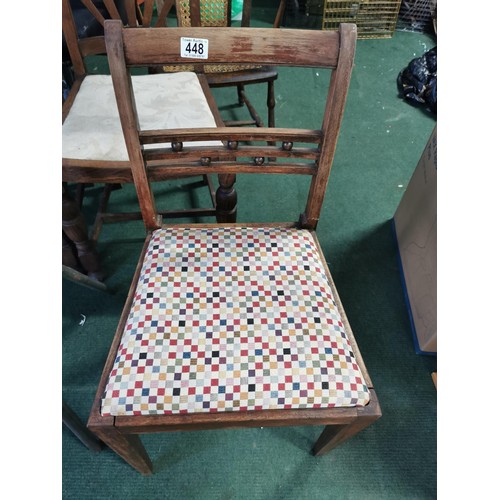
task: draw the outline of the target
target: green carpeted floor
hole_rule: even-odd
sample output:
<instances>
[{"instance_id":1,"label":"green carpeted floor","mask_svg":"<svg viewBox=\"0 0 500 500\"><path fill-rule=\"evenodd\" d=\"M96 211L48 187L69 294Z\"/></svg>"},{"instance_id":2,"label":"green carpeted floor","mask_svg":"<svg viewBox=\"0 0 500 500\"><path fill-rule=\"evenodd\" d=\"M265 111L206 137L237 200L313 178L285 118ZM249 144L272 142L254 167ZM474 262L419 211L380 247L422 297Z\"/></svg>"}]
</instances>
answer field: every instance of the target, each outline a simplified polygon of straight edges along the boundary
<instances>
[{"instance_id":1,"label":"green carpeted floor","mask_svg":"<svg viewBox=\"0 0 500 500\"><path fill-rule=\"evenodd\" d=\"M86 449L69 430L62 426L62 491L64 499L345 499L436 498L436 391L430 375L436 368L436 357L416 355L401 283L391 220L436 121L433 117L397 98L396 76L411 60L437 44L433 37L422 33L396 32L391 40L358 40L355 67L336 157L318 232L325 254L381 404L383 415L379 421L328 455L317 459L308 452L322 429L314 427L271 428L148 435L142 438L156 468L153 477L142 477L106 447L98 454ZM145 235L141 222L105 225L98 244L109 292L96 291L63 279L62 288L62 397L85 422ZM291 219L289 213L298 215L306 198L304 179L279 178L277 183L259 183L252 176L238 176L239 220L263 220L268 212L274 220ZM278 127L291 122L306 127L319 108L315 96L326 83L323 73L310 70L281 71L276 87L276 115ZM177 181L156 187L165 206L208 203L206 189ZM134 190L128 186L112 194L112 204L119 209L136 209ZM226 117L243 110L229 106L235 96L229 89L214 92ZM89 189L84 208L89 224L96 208L101 185ZM258 104L265 103L263 88L248 89Z\"/></svg>"}]
</instances>

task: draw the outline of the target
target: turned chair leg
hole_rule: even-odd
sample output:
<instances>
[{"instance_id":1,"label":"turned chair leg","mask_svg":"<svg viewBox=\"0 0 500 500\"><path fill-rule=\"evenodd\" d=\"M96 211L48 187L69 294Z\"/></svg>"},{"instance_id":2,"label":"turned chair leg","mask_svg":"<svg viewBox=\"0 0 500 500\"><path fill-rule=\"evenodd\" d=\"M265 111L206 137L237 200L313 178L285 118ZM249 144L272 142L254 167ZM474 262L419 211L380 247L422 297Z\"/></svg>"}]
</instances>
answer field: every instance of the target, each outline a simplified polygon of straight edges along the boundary
<instances>
[{"instance_id":1,"label":"turned chair leg","mask_svg":"<svg viewBox=\"0 0 500 500\"><path fill-rule=\"evenodd\" d=\"M219 186L216 192L216 218L218 223L227 223L236 222L237 210L237 193L234 187L236 176L235 174L221 174L218 176L219 182Z\"/></svg>"},{"instance_id":2,"label":"turned chair leg","mask_svg":"<svg viewBox=\"0 0 500 500\"><path fill-rule=\"evenodd\" d=\"M94 247L94 243L89 239L86 224L77 204L71 197L63 186L62 195L62 225L63 231L66 236L75 246L79 262L89 277L102 282L103 274L100 268L99 259Z\"/></svg>"},{"instance_id":3,"label":"turned chair leg","mask_svg":"<svg viewBox=\"0 0 500 500\"><path fill-rule=\"evenodd\" d=\"M238 83L237 88L238 102L239 106L243 106L245 104L245 100L243 96L244 92L244 86Z\"/></svg>"}]
</instances>

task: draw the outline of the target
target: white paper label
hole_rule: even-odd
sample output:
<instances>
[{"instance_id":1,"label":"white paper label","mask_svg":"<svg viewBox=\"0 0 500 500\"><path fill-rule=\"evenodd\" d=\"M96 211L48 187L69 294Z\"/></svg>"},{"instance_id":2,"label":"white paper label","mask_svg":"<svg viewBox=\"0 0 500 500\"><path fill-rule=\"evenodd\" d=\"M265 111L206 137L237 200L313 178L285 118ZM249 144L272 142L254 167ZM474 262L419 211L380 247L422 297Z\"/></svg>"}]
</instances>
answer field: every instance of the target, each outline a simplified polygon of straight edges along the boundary
<instances>
[{"instance_id":1,"label":"white paper label","mask_svg":"<svg viewBox=\"0 0 500 500\"><path fill-rule=\"evenodd\" d=\"M189 38L185 37L181 37L180 56L184 58L199 59L208 59L208 39Z\"/></svg>"}]
</instances>

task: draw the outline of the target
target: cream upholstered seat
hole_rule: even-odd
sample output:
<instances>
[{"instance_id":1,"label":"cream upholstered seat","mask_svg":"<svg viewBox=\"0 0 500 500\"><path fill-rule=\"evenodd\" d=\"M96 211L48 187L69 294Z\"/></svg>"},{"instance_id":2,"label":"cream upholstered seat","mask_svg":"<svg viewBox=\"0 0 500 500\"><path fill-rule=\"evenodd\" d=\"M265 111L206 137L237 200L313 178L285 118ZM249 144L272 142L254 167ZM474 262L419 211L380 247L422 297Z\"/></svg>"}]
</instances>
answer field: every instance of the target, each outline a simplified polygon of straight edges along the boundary
<instances>
[{"instance_id":1,"label":"cream upholstered seat","mask_svg":"<svg viewBox=\"0 0 500 500\"><path fill-rule=\"evenodd\" d=\"M62 128L62 152L63 158L106 161L128 161L129 159L119 118L116 100L110 75L86 75ZM196 74L189 72L171 74L139 75L132 76L132 80L141 128L145 130L192 127L215 127L216 123Z\"/></svg>"},{"instance_id":2,"label":"cream upholstered seat","mask_svg":"<svg viewBox=\"0 0 500 500\"><path fill-rule=\"evenodd\" d=\"M349 341L313 235L308 230L277 228L236 228L160 229L154 232L148 247L128 318L102 403L101 415L146 415L205 412L364 406L369 400L369 392Z\"/></svg>"}]
</instances>

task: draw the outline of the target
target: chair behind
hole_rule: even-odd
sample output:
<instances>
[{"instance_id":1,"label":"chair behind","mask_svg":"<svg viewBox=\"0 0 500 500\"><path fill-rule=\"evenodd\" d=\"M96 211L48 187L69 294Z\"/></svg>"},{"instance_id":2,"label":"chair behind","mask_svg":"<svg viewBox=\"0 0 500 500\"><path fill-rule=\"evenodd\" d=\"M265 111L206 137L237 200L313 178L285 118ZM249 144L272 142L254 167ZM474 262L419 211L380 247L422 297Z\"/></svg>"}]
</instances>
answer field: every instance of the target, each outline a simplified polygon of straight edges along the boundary
<instances>
[{"instance_id":1,"label":"chair behind","mask_svg":"<svg viewBox=\"0 0 500 500\"><path fill-rule=\"evenodd\" d=\"M85 78L93 72L87 67L92 56L107 56L104 34L104 22L110 19L118 20L128 27L146 26L152 24L154 0L145 0L140 7L136 5L136 0L72 0L62 0L62 25L64 42L71 60L71 66L73 78L72 86L63 104L62 114L63 124L69 114ZM123 184L133 182L128 161L82 160L71 158L63 158L62 180L66 183L74 183L77 188L76 202L81 207L86 187L96 183L104 183L90 239L93 243L97 242L104 222L117 222L142 219L140 212L111 212L108 208L111 193ZM204 208L186 208L165 210L163 213L167 218L216 216L216 192L211 179L208 175L189 183L191 187L207 185L211 206ZM75 22L74 13L78 10L86 11L86 21L90 17L97 28L83 36ZM221 121L216 105L212 102L211 110L216 120ZM103 73L105 75L107 62L103 60ZM228 220L234 220L235 213L234 209Z\"/></svg>"}]
</instances>

